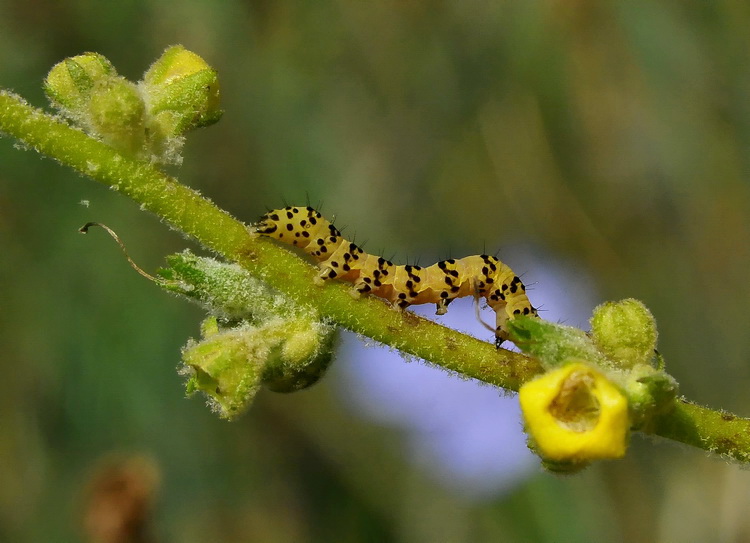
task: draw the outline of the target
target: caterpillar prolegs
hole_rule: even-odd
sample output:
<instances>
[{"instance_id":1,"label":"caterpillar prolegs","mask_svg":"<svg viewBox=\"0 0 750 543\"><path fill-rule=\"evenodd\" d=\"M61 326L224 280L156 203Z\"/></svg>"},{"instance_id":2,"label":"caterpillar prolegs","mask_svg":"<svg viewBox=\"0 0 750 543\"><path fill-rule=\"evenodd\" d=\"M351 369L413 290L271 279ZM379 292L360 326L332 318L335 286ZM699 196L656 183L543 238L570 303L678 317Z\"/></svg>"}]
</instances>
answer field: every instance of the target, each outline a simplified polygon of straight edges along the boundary
<instances>
[{"instance_id":1,"label":"caterpillar prolegs","mask_svg":"<svg viewBox=\"0 0 750 543\"><path fill-rule=\"evenodd\" d=\"M403 309L413 304L436 303L438 315L447 313L447 307L453 299L467 296L484 297L496 314L495 332L497 345L508 339L507 321L518 315L537 315L526 294L524 285L509 267L490 255L478 255L440 261L428 267L396 265L382 257L369 254L355 244L345 239L337 228L312 207L289 207L271 211L261 217L255 227L256 232L300 248L318 260L320 280L337 279L353 283L355 294L371 294L387 300L396 308Z\"/></svg>"}]
</instances>

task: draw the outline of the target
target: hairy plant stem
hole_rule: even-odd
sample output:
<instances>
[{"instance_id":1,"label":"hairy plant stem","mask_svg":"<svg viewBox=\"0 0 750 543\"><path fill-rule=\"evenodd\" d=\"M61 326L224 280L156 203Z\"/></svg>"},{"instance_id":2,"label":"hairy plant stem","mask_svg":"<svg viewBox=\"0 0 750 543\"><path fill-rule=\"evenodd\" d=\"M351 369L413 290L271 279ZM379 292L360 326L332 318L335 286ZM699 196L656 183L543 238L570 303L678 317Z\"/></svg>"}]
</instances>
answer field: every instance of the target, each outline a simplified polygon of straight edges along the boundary
<instances>
[{"instance_id":1,"label":"hairy plant stem","mask_svg":"<svg viewBox=\"0 0 750 543\"><path fill-rule=\"evenodd\" d=\"M150 164L127 158L108 146L32 107L10 93L0 93L0 129L40 152L128 196L175 228L228 259L239 263L254 275L273 287L318 310L321 315L344 327L460 374L511 390L518 390L521 384L541 372L541 367L534 359L505 350L496 350L491 345L419 317L410 312L396 313L378 299L353 300L344 284L333 283L321 289L313 284L314 268L272 241L250 233L245 225L190 188L186 187Z\"/></svg>"},{"instance_id":2,"label":"hairy plant stem","mask_svg":"<svg viewBox=\"0 0 750 543\"><path fill-rule=\"evenodd\" d=\"M150 164L129 158L78 130L31 106L15 95L4 91L0 93L0 131L15 138L44 155L126 195L173 227L229 260L237 262L255 276L304 304L315 307L320 314L339 325L466 377L472 378L516 392L522 384L542 372L542 367L535 359L502 349L419 317L409 312L396 313L378 299L353 299L349 293L349 287L339 283L332 283L323 288L312 285L315 269L287 250L266 239L250 233L245 225L190 188L186 187ZM655 434L728 456L743 462L750 462L750 420L701 407L682 401L672 412L661 416L653 426Z\"/></svg>"}]
</instances>

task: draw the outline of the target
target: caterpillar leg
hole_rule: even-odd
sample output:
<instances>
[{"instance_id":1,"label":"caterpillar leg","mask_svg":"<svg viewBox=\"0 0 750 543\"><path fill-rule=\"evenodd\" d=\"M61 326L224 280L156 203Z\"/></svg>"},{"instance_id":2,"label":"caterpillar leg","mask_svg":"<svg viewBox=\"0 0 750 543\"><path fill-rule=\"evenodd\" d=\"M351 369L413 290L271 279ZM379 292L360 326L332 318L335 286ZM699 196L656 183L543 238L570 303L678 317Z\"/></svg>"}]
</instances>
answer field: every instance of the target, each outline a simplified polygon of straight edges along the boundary
<instances>
[{"instance_id":1,"label":"caterpillar leg","mask_svg":"<svg viewBox=\"0 0 750 543\"><path fill-rule=\"evenodd\" d=\"M312 280L318 286L323 286L327 280L334 279L337 277L338 273L334 270L327 266L325 266L320 268L319 274Z\"/></svg>"},{"instance_id":2,"label":"caterpillar leg","mask_svg":"<svg viewBox=\"0 0 750 543\"><path fill-rule=\"evenodd\" d=\"M361 278L354 283L353 287L350 292L353 297L358 299L363 295L370 293L372 289L371 284L371 280L368 276L363 278Z\"/></svg>"},{"instance_id":3,"label":"caterpillar leg","mask_svg":"<svg viewBox=\"0 0 750 543\"><path fill-rule=\"evenodd\" d=\"M496 348L500 348L503 342L509 339L509 336L506 324L509 318L506 312L504 306L496 308L496 325L495 334L496 338L495 342Z\"/></svg>"},{"instance_id":4,"label":"caterpillar leg","mask_svg":"<svg viewBox=\"0 0 750 543\"><path fill-rule=\"evenodd\" d=\"M441 298L436 304L436 315L442 315L446 314L448 310L448 306L453 299Z\"/></svg>"},{"instance_id":5,"label":"caterpillar leg","mask_svg":"<svg viewBox=\"0 0 750 543\"><path fill-rule=\"evenodd\" d=\"M398 299L391 304L394 310L401 312L407 308L411 305L408 301L402 299Z\"/></svg>"}]
</instances>

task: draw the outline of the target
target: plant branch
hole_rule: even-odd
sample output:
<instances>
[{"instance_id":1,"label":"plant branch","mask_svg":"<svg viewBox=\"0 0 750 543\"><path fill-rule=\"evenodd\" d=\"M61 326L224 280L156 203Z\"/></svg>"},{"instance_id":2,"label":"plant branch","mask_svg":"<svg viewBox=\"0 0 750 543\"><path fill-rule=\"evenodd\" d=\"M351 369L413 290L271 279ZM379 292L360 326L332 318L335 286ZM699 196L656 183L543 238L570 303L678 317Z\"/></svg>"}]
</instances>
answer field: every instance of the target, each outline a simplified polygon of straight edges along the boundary
<instances>
[{"instance_id":1,"label":"plant branch","mask_svg":"<svg viewBox=\"0 0 750 543\"><path fill-rule=\"evenodd\" d=\"M313 286L314 268L272 241L250 233L245 225L190 188L186 187L150 164L125 157L113 149L45 113L26 104L16 96L3 91L0 95L0 129L41 153L128 196L175 228L231 261L236 261L255 276L304 304L315 307L321 315L348 329L367 336L454 372L511 390L518 390L521 384L541 372L541 366L532 358L505 350L496 350L493 346L407 312L397 313L377 299L354 300L345 285L332 283L323 288Z\"/></svg>"},{"instance_id":2,"label":"plant branch","mask_svg":"<svg viewBox=\"0 0 750 543\"><path fill-rule=\"evenodd\" d=\"M314 268L277 244L249 232L246 225L234 218L192 189L186 187L150 164L125 157L110 147L28 104L10 92L0 91L0 131L15 138L44 155L126 195L173 227L229 260L237 262L255 276L304 304L315 307L320 315L343 327L376 340L453 372L516 392L522 384L542 372L542 366L533 358L501 349L407 312L399 313L388 308L381 300L369 298L355 300L349 294L349 287L339 283L331 283L322 288L313 285ZM750 461L750 420L680 401L674 410L655 420L653 433L745 462Z\"/></svg>"},{"instance_id":3,"label":"plant branch","mask_svg":"<svg viewBox=\"0 0 750 543\"><path fill-rule=\"evenodd\" d=\"M715 453L743 463L750 463L750 420L721 410L715 410L692 403L681 397L673 410L658 417L654 422L653 434Z\"/></svg>"}]
</instances>

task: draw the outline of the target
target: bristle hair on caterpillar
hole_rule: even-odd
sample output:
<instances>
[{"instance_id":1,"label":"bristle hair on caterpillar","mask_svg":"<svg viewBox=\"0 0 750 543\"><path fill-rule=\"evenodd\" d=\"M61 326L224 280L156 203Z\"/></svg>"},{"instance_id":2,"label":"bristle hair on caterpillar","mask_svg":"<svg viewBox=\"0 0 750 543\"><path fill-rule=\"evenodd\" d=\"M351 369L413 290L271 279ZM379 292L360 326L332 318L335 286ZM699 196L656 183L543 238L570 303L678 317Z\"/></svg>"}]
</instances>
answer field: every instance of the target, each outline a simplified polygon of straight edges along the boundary
<instances>
[{"instance_id":1,"label":"bristle hair on caterpillar","mask_svg":"<svg viewBox=\"0 0 750 543\"><path fill-rule=\"evenodd\" d=\"M525 286L509 267L494 257L484 254L440 261L430 266L396 265L382 257L370 254L343 237L337 228L312 207L288 206L265 213L253 227L257 233L300 248L317 260L320 271L318 277L320 281L335 279L352 283L355 295L371 294L389 301L392 306L400 310L415 304L435 303L438 315L446 313L448 306L454 299L469 296L484 298L496 314L495 336L497 345L508 339L507 321L519 315L539 316L527 297Z\"/></svg>"}]
</instances>

